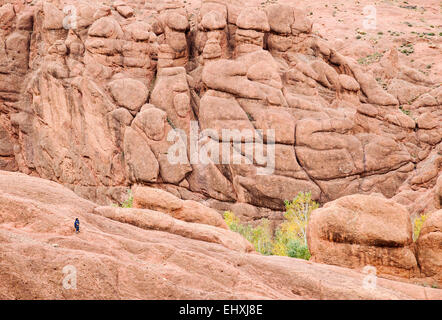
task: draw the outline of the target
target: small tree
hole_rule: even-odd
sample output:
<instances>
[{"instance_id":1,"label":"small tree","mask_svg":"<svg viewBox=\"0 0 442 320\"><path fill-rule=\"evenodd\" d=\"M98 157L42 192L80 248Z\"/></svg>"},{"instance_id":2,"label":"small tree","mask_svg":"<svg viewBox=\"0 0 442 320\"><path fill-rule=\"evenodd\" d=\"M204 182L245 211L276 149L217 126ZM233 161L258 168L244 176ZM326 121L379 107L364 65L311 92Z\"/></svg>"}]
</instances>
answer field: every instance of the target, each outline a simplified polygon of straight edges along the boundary
<instances>
[{"instance_id":1,"label":"small tree","mask_svg":"<svg viewBox=\"0 0 442 320\"><path fill-rule=\"evenodd\" d=\"M267 219L263 219L259 225L254 227L248 224L241 224L240 219L235 216L233 212L227 210L224 214L224 219L230 230L240 233L244 237L252 243L257 251L263 254L268 255L272 254L282 256L287 256L309 260L310 254L307 244L306 229L309 217L312 211L319 207L318 203L312 200L310 192L305 193L301 192L291 201L285 201L286 211L284 215L285 220L276 231L274 237L271 232L270 224Z\"/></svg>"},{"instance_id":2,"label":"small tree","mask_svg":"<svg viewBox=\"0 0 442 320\"><path fill-rule=\"evenodd\" d=\"M290 228L293 229L293 232L296 232L299 239L303 240L305 246L307 246L307 242L306 229L311 212L319 207L319 204L312 200L311 196L311 192L300 192L291 202L286 200L285 202L286 212L283 216L287 219L287 223L291 225Z\"/></svg>"},{"instance_id":3,"label":"small tree","mask_svg":"<svg viewBox=\"0 0 442 320\"><path fill-rule=\"evenodd\" d=\"M318 203L317 203L311 199L311 192L301 192L291 201L285 201L286 212L283 217L287 220L281 224L276 232L273 250L273 254L277 255L288 256L309 260L310 254L308 250L307 242L306 229L309 217L312 211L319 207Z\"/></svg>"},{"instance_id":4,"label":"small tree","mask_svg":"<svg viewBox=\"0 0 442 320\"><path fill-rule=\"evenodd\" d=\"M422 227L427 218L427 215L423 214L414 219L413 228L413 241L416 241L418 238Z\"/></svg>"}]
</instances>

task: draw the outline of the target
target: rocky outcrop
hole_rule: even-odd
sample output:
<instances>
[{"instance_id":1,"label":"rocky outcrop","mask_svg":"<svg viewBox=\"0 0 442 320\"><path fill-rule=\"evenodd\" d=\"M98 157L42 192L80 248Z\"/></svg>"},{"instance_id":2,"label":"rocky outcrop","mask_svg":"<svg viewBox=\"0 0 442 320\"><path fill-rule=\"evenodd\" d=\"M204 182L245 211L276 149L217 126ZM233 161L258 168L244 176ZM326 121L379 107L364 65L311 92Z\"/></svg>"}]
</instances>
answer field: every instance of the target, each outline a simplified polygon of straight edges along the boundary
<instances>
[{"instance_id":1,"label":"rocky outcrop","mask_svg":"<svg viewBox=\"0 0 442 320\"><path fill-rule=\"evenodd\" d=\"M427 218L422 226L417 241L413 244L412 223L408 213L404 206L386 199L381 195L350 195L328 203L322 208L315 210L311 215L307 229L308 245L312 256L311 261L348 267L360 270L368 266L375 267L378 275L401 277L406 280L430 282L438 287L441 283L442 266L441 210L426 214Z\"/></svg>"},{"instance_id":2,"label":"rocky outcrop","mask_svg":"<svg viewBox=\"0 0 442 320\"><path fill-rule=\"evenodd\" d=\"M417 256L420 267L425 276L434 278L440 284L442 284L442 210L438 210L438 211L431 213L423 225L417 242Z\"/></svg>"},{"instance_id":3,"label":"rocky outcrop","mask_svg":"<svg viewBox=\"0 0 442 320\"><path fill-rule=\"evenodd\" d=\"M220 244L229 249L244 252L250 252L254 251L253 246L239 234L234 232L214 227L200 223L186 223L186 222L171 217L163 213L151 210L108 207L99 207L94 209L94 213L113 220L133 225L143 229L152 230L156 230L174 234L188 238L207 242Z\"/></svg>"},{"instance_id":4,"label":"rocky outcrop","mask_svg":"<svg viewBox=\"0 0 442 320\"><path fill-rule=\"evenodd\" d=\"M380 71L389 81L388 91L362 65L343 55L313 30L313 21L301 10L285 4L253 6L234 0L203 0L196 13L191 13L183 2L171 1L141 5L132 1L118 1L110 5L95 1L36 1L34 5L5 4L1 6L0 45L0 169L22 172L62 183L80 195L101 204L122 203L127 189L136 184L172 190L181 200L195 200L219 207L254 205L254 221L268 216L274 221L280 220L284 200L292 198L300 191L311 191L314 199L324 203L352 194L380 193L405 205L412 215L433 209L436 180L440 172L440 149L442 138L441 88L424 77L414 69L399 65L396 49L386 53L379 64ZM230 151L224 161L201 163L200 155L208 150L213 154L222 149ZM176 150L178 140L184 145L180 163L172 163L168 157ZM238 136L221 139L223 129L243 130ZM191 142L192 120L203 133ZM77 20L71 17L73 7ZM70 4L71 11L63 9Z\"/></svg>"},{"instance_id":5,"label":"rocky outcrop","mask_svg":"<svg viewBox=\"0 0 442 320\"><path fill-rule=\"evenodd\" d=\"M435 211L441 208L441 200L440 200L442 180L442 153L441 144L439 147L432 151L430 153L427 157L416 166L416 170L414 172L403 184L399 189L399 192L391 199L405 206L411 215L414 216L421 214L427 214Z\"/></svg>"},{"instance_id":6,"label":"rocky outcrop","mask_svg":"<svg viewBox=\"0 0 442 320\"><path fill-rule=\"evenodd\" d=\"M250 245L237 234L224 229L202 224L183 222L163 213L145 209L126 209L111 207L101 207L76 195L70 190L56 183L22 174L0 171L0 299L7 299L442 299L440 290L378 278L375 290L363 286L366 274L340 267L326 265L285 257L269 257L249 252ZM73 274L77 277L75 282L70 278L68 284L76 286L76 291L62 286ZM75 233L72 225L76 217L80 219L80 233Z\"/></svg>"},{"instance_id":7,"label":"rocky outcrop","mask_svg":"<svg viewBox=\"0 0 442 320\"><path fill-rule=\"evenodd\" d=\"M380 196L350 195L328 203L322 208L315 210L310 217L307 231L309 248L312 256L312 261L343 266L360 269L368 265L376 267L378 273L389 274L409 278L418 275L418 267L413 248L412 227L408 212L404 207Z\"/></svg>"},{"instance_id":8,"label":"rocky outcrop","mask_svg":"<svg viewBox=\"0 0 442 320\"><path fill-rule=\"evenodd\" d=\"M184 221L210 225L226 229L228 229L227 226L222 217L216 210L209 208L195 201L189 200L182 200L170 193L159 189L138 186L136 187L133 195L134 207L137 208L156 210L171 215L171 216Z\"/></svg>"}]
</instances>

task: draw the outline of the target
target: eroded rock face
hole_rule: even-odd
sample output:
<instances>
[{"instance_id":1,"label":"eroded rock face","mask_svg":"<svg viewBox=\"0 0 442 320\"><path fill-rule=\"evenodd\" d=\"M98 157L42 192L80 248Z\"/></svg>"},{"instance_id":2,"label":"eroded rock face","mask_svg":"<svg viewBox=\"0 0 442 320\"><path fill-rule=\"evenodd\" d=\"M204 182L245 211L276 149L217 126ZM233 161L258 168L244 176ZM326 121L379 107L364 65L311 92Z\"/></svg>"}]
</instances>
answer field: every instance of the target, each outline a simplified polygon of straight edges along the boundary
<instances>
[{"instance_id":1,"label":"eroded rock face","mask_svg":"<svg viewBox=\"0 0 442 320\"><path fill-rule=\"evenodd\" d=\"M328 203L322 208L316 210L312 213L307 230L309 248L312 255L312 261L355 268L362 268L368 265L376 267L378 273L389 274L408 278L418 275L418 267L412 245L412 227L408 212L404 207L380 196L350 195Z\"/></svg>"},{"instance_id":2,"label":"eroded rock face","mask_svg":"<svg viewBox=\"0 0 442 320\"><path fill-rule=\"evenodd\" d=\"M134 208L151 209L166 213L173 217L184 221L210 225L226 229L228 229L227 226L222 217L216 210L209 208L195 201L189 200L181 200L169 192L158 189L138 186L135 189L133 197L134 197Z\"/></svg>"},{"instance_id":3,"label":"eroded rock face","mask_svg":"<svg viewBox=\"0 0 442 320\"><path fill-rule=\"evenodd\" d=\"M251 252L251 244L237 234L224 229L202 224L185 222L160 212L146 209L126 209L111 207L101 207L76 195L70 190L56 183L22 174L0 171L0 299L229 299L442 299L440 290L378 278L376 290L365 289L362 285L365 274L339 267L324 265L286 257L267 257ZM77 290L65 290L60 280L65 276L64 269L67 265L75 267L78 277ZM80 233L76 234L73 227L74 218L80 219Z\"/></svg>"},{"instance_id":4,"label":"eroded rock face","mask_svg":"<svg viewBox=\"0 0 442 320\"><path fill-rule=\"evenodd\" d=\"M425 276L434 278L440 284L442 284L442 210L438 210L438 211L431 213L423 225L417 242L417 255L420 267Z\"/></svg>"},{"instance_id":5,"label":"eroded rock face","mask_svg":"<svg viewBox=\"0 0 442 320\"><path fill-rule=\"evenodd\" d=\"M372 263L380 273L414 277L421 271L424 276L436 279L440 276L439 210L442 205L442 87L415 69L399 65L396 47L385 53L374 73L339 52L313 30L313 22L299 9L286 4L256 6L235 0L203 0L197 12L191 12L180 0L139 4L133 1L115 1L110 5L100 1L67 1L0 2L0 170L17 171L62 183L83 197L104 205L125 200L127 189L135 186L135 210L100 207L83 200L74 208L70 205L60 208L87 219L86 228L99 232L102 243L93 248L108 252L106 276L113 278L117 266L126 268L131 262L109 262L114 253L107 247L108 241L131 252L159 252L150 262L156 263L187 241L171 271L193 263L195 256L210 260L216 267L206 282L195 281L201 274L164 272L178 283L198 282L196 286L182 291L156 282L151 289L163 292L165 297L198 297L203 292L229 292L221 297L357 297L429 297L427 292L409 286L404 295L381 290L377 294L362 292L354 283L356 275L346 270L331 280L322 275L339 269L295 262L276 257L266 260L254 255L245 257L238 255L250 251L250 245L229 233L219 211L232 209L242 220L255 223L264 218L271 219L274 228L282 219L283 200L291 199L301 191L310 191L313 198L322 204L333 201L313 215L309 233L311 250L315 261L358 268ZM70 242L69 228L54 232L53 226L65 222L58 213L54 218L44 217L47 227L32 215L42 208L57 213L59 201L43 196L28 217L25 196L20 192L12 196L4 192L2 217L6 222L19 219L4 208L26 213L19 222L39 233L56 232L73 249L96 238ZM261 278L256 292L250 292L248 273L252 272L255 284L257 275L248 269L228 266L224 261L247 261L249 267L269 268L276 281ZM426 223L414 251L411 241L409 215L436 212ZM200 156L193 153L195 145L198 150L229 151L223 161L202 163ZM97 297L124 296L116 282L98 291ZM101 227L135 235L123 243L103 233ZM29 262L26 252L14 248L3 261ZM221 270L226 268L233 272L222 281L241 288L240 294L229 290L218 279ZM102 263L102 258L86 254L93 278L101 272L92 266ZM179 140L183 146L179 164L169 160ZM159 229L163 237L146 245L138 241L154 233ZM243 131L225 141L222 136L225 129ZM56 249L44 247L43 257L58 257ZM74 6L78 19L66 15L65 5ZM278 282L288 283L296 289L279 292ZM60 297L60 291L39 293L31 290L29 294ZM2 174L0 184L14 183L11 175ZM30 193L40 195L37 182L31 183ZM196 141L192 141L192 121L197 124ZM2 235L16 246L8 228ZM145 297L138 286L131 297ZM41 250L41 243L27 243L36 251ZM314 268L314 280L302 272ZM138 264L131 275L142 278ZM19 287L14 296L29 297ZM105 218L133 225L122 227ZM364 195L378 193L393 200ZM58 193L47 187L68 202L65 191ZM376 78L380 73L388 83L383 84ZM326 284L315 288L316 277ZM342 281L350 281L351 285L341 290ZM214 260L212 251L218 251L220 262ZM198 253L202 244L209 253ZM133 257L143 260L146 256L142 253ZM307 283L300 289L298 281Z\"/></svg>"},{"instance_id":6,"label":"eroded rock face","mask_svg":"<svg viewBox=\"0 0 442 320\"><path fill-rule=\"evenodd\" d=\"M218 208L239 204L252 205L256 208L255 220L265 217L280 219L284 201L302 191L311 191L315 200L324 203L351 194L376 192L402 203L412 215L437 208L436 181L441 172L442 108L442 92L440 87L419 76L419 71L399 66L396 49L386 53L380 63L381 73L388 73L389 85L387 91L361 65L341 54L323 39L312 33L312 22L300 9L284 4L274 4L263 7L249 6L234 0L203 1L195 15L179 0L142 6L132 1L114 3L110 6L98 1L85 2L37 1L34 6L5 4L1 6L0 51L0 169L27 173L62 183L81 195L104 204L123 201L125 189L135 184L146 184L171 190L182 200L219 201ZM234 146L241 163L199 163L191 152L191 121L196 121L200 130L213 129L219 136L197 137L197 145L221 150L224 145L232 157ZM167 138L182 130L187 136L183 161L178 164L170 162L168 155L176 140ZM262 137L265 145L271 137L267 130L274 130L274 158L260 156L256 136ZM235 146L233 137L229 142L220 140L223 129L246 130L240 138L242 146ZM74 5L78 14L76 24L62 11L66 4ZM406 103L414 118L399 110Z\"/></svg>"}]
</instances>

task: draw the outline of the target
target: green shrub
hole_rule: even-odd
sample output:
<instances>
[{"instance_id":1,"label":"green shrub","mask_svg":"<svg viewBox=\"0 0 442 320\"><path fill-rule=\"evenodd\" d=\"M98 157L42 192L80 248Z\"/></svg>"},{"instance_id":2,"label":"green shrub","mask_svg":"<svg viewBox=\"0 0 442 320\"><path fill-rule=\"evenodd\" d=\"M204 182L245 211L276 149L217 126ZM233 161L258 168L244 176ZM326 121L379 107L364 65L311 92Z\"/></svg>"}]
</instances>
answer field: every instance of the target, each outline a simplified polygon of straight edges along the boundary
<instances>
[{"instance_id":1,"label":"green shrub","mask_svg":"<svg viewBox=\"0 0 442 320\"><path fill-rule=\"evenodd\" d=\"M226 211L224 214L224 219L229 229L240 234L250 242L254 245L255 250L260 253L266 255L270 255L272 251L272 236L270 228L270 224L267 219L263 219L259 225L253 228L250 224L241 224L239 218L236 217L234 213L230 211Z\"/></svg>"},{"instance_id":2,"label":"green shrub","mask_svg":"<svg viewBox=\"0 0 442 320\"><path fill-rule=\"evenodd\" d=\"M288 242L287 247L287 252L289 257L299 258L302 259L309 260L311 256L308 247L300 241L298 240L293 240L293 239Z\"/></svg>"}]
</instances>

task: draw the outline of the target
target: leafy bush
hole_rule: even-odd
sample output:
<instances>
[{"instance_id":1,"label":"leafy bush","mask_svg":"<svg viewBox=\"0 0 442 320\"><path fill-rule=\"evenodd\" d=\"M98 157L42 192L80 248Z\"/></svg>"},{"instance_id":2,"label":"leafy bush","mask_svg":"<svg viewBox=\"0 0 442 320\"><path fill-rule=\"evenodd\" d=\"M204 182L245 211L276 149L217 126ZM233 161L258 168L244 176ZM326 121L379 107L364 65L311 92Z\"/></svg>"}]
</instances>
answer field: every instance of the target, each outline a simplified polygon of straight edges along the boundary
<instances>
[{"instance_id":1,"label":"leafy bush","mask_svg":"<svg viewBox=\"0 0 442 320\"><path fill-rule=\"evenodd\" d=\"M240 223L240 220L230 211L226 211L224 214L224 219L230 230L239 233L254 245L256 251L260 252L262 254L267 255L271 254L272 250L272 236L268 219L263 219L259 225L253 228L250 224L245 225Z\"/></svg>"},{"instance_id":2,"label":"leafy bush","mask_svg":"<svg viewBox=\"0 0 442 320\"><path fill-rule=\"evenodd\" d=\"M319 207L317 203L311 199L311 193L305 193L301 192L291 201L285 201L286 211L284 215L285 220L278 228L273 236L270 230L269 220L263 219L259 225L255 227L248 225L241 224L239 219L230 211L224 212L224 219L230 230L239 233L252 243L257 251L263 254L268 255L272 254L274 255L287 256L309 260L310 254L307 244L306 228L310 214L315 209Z\"/></svg>"},{"instance_id":3,"label":"leafy bush","mask_svg":"<svg viewBox=\"0 0 442 320\"><path fill-rule=\"evenodd\" d=\"M293 239L288 242L287 249L288 256L291 257L309 260L311 256L308 247L300 241L298 240L293 240Z\"/></svg>"},{"instance_id":4,"label":"leafy bush","mask_svg":"<svg viewBox=\"0 0 442 320\"><path fill-rule=\"evenodd\" d=\"M418 238L423 224L427 218L427 215L423 214L415 218L413 224L413 239L415 242Z\"/></svg>"}]
</instances>

